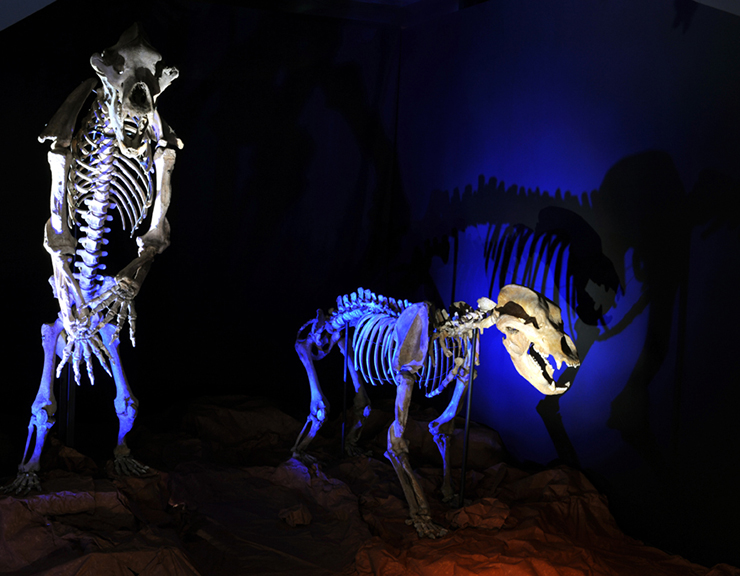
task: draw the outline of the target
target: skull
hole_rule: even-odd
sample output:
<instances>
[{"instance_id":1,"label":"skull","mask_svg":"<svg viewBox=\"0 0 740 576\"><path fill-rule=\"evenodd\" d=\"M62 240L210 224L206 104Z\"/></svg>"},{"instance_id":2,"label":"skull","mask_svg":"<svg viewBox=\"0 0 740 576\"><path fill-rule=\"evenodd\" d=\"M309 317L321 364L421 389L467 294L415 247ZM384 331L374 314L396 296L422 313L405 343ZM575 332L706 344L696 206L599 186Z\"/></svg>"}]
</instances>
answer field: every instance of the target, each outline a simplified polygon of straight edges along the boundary
<instances>
[{"instance_id":1,"label":"skull","mask_svg":"<svg viewBox=\"0 0 740 576\"><path fill-rule=\"evenodd\" d=\"M572 382L567 382L562 385L556 384L553 367L549 360L550 355L559 369L565 364L570 367L578 367L580 363L574 343L568 335L564 333L560 308L543 296L526 287L515 285L508 285L501 289L496 309L498 316L496 324L497 329L507 336L502 340L517 371L540 392L547 395L556 395L564 393Z\"/></svg>"},{"instance_id":2,"label":"skull","mask_svg":"<svg viewBox=\"0 0 740 576\"><path fill-rule=\"evenodd\" d=\"M122 34L117 44L99 54L93 54L90 60L91 65L101 80L104 90L105 105L120 149L124 155L132 158L140 156L146 148L147 142L146 135L148 128L154 124L154 105L157 98L179 74L176 68L162 66L161 55L152 48L144 38L138 24L134 25Z\"/></svg>"}]
</instances>

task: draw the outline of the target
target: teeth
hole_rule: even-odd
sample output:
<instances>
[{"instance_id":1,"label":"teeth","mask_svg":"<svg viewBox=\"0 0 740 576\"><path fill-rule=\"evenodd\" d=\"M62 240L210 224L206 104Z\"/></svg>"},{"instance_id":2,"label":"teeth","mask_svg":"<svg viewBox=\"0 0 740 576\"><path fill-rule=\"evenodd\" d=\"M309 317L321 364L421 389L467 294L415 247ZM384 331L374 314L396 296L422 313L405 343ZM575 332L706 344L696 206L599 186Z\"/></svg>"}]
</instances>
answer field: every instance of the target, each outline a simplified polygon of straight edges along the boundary
<instances>
[{"instance_id":1,"label":"teeth","mask_svg":"<svg viewBox=\"0 0 740 576\"><path fill-rule=\"evenodd\" d=\"M123 129L126 136L130 138L136 135L138 130L138 122L130 117L126 117L123 121Z\"/></svg>"}]
</instances>

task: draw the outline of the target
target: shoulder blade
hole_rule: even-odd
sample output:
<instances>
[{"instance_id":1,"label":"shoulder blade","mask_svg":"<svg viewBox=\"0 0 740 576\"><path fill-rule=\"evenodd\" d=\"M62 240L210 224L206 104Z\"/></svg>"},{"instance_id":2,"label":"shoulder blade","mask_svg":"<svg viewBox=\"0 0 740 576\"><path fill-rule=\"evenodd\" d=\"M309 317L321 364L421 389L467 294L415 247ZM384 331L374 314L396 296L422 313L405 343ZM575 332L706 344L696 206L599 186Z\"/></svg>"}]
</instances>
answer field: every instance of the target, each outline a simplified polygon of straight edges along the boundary
<instances>
[{"instance_id":1,"label":"shoulder blade","mask_svg":"<svg viewBox=\"0 0 740 576\"><path fill-rule=\"evenodd\" d=\"M91 78L81 84L70 94L56 113L52 118L38 138L41 143L47 140L55 141L58 147L67 147L70 145L77 118L82 107L91 92L98 82L98 78Z\"/></svg>"}]
</instances>

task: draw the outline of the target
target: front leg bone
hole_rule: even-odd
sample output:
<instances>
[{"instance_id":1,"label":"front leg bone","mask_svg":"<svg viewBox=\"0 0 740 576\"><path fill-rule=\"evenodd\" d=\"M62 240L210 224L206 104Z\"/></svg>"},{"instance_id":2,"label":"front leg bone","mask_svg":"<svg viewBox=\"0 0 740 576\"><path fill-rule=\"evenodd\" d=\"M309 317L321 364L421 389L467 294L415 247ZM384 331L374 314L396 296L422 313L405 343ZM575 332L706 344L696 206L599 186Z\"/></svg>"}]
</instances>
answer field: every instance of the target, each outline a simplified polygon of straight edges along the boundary
<instances>
[{"instance_id":1,"label":"front leg bone","mask_svg":"<svg viewBox=\"0 0 740 576\"><path fill-rule=\"evenodd\" d=\"M385 455L390 461L398 477L408 503L410 512L410 517L407 523L412 524L420 537L437 538L445 535L448 531L432 521L428 504L422 488L411 466L408 455L408 444L404 437L408 416L411 394L414 384L413 376L405 371L397 375L398 386L395 407L395 421L389 426L387 449Z\"/></svg>"},{"instance_id":2,"label":"front leg bone","mask_svg":"<svg viewBox=\"0 0 740 576\"><path fill-rule=\"evenodd\" d=\"M458 371L454 392L448 405L441 415L429 424L429 430L437 446L443 461L443 481L441 489L444 502L451 503L455 502L455 495L451 479L451 470L449 458L449 441L454 431L454 420L462 406L462 399L468 387L468 379L467 374L461 374L462 371Z\"/></svg>"}]
</instances>

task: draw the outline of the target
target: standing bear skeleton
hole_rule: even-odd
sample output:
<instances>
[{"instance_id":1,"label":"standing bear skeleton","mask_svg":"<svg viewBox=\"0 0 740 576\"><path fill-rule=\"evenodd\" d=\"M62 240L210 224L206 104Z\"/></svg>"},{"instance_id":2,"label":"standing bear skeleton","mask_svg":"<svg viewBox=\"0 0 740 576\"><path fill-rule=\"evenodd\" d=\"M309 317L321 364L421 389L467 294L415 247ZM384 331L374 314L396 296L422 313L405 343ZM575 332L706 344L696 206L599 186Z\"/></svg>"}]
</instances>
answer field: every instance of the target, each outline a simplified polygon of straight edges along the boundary
<instances>
[{"instance_id":1,"label":"standing bear skeleton","mask_svg":"<svg viewBox=\"0 0 740 576\"><path fill-rule=\"evenodd\" d=\"M140 474L148 469L131 457L125 438L134 423L138 406L121 365L118 334L127 321L133 345L136 315L134 301L155 256L169 246L169 226L166 217L171 195L170 180L177 150L183 144L160 117L155 106L157 98L179 74L175 68L162 66L162 58L143 37L137 25L133 25L112 48L91 57L90 62L97 76L78 87L66 100L38 139L52 143L48 158L52 177L50 209L52 214L45 227L44 246L52 260L53 276L50 280L60 309L56 322L42 326L44 365L39 389L33 404L25 451L16 480L4 489L19 493L41 488L37 477L41 452L48 432L53 425L57 405L53 391L56 355L61 356L55 375L69 362L77 384L81 384L80 365L84 361L89 379L93 382L93 355L114 380L116 388L115 409L119 422L118 442L114 452L115 471L120 474ZM152 210L148 232L136 238L138 255L115 276L103 275L107 225L114 217L107 212L117 209L124 230L128 227L131 237ZM87 114L78 125L78 115L91 93L96 94ZM79 258L74 273L71 267L76 254Z\"/></svg>"},{"instance_id":2,"label":"standing bear skeleton","mask_svg":"<svg viewBox=\"0 0 740 576\"><path fill-rule=\"evenodd\" d=\"M443 535L446 531L432 522L426 497L412 469L408 455L408 444L404 437L411 397L415 381L424 389L427 397L435 396L454 380L455 384L450 403L440 416L428 425L443 460L443 478L442 491L445 501L453 498L448 448L456 416L470 381L472 361L477 364L478 349L473 350L473 334L495 325L505 336L503 343L517 371L540 392L547 395L563 394L571 382L557 386L550 357L559 369L564 365L576 368L580 363L573 341L564 332L560 308L533 290L519 285L507 285L501 289L496 303L487 298L479 298L477 311L463 302L456 303L449 312L440 310L430 316L430 304L388 299L363 289L337 299L337 309L325 314L318 309L317 317L300 327L295 346L307 373L311 391L311 404L309 416L292 449L295 458L306 458L305 451L327 418L329 406L319 384L314 362L323 358L337 344L347 360L347 366L356 392L353 405L354 420L347 438L348 452L355 453L362 425L369 412L370 402L364 385L368 382L374 385L389 383L396 385L395 418L389 428L386 455L395 469L409 506L410 520L420 536L435 537Z\"/></svg>"}]
</instances>

